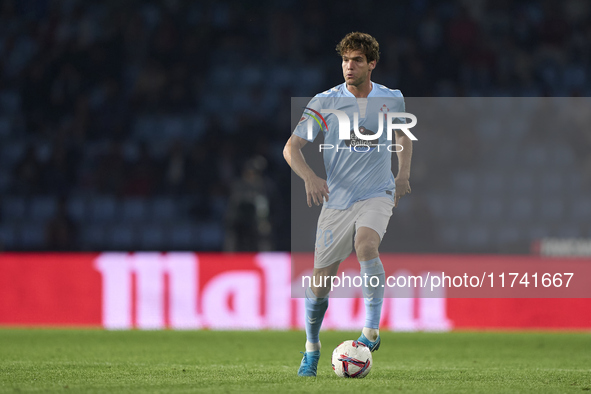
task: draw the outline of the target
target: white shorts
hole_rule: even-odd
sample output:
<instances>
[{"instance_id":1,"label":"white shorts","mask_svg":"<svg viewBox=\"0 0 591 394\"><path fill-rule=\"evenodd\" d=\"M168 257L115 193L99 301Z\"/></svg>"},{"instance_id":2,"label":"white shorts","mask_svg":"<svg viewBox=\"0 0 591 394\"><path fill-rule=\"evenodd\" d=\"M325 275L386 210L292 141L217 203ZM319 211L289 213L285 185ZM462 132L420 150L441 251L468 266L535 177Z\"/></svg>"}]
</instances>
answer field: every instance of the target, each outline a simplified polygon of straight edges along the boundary
<instances>
[{"instance_id":1,"label":"white shorts","mask_svg":"<svg viewBox=\"0 0 591 394\"><path fill-rule=\"evenodd\" d=\"M380 242L385 232L395 203L388 197L378 197L356 202L346 210L330 209L323 206L318 222L316 237L314 268L325 268L336 262L340 263L350 255L353 249L355 232L361 227L367 227L376 231L380 237Z\"/></svg>"}]
</instances>

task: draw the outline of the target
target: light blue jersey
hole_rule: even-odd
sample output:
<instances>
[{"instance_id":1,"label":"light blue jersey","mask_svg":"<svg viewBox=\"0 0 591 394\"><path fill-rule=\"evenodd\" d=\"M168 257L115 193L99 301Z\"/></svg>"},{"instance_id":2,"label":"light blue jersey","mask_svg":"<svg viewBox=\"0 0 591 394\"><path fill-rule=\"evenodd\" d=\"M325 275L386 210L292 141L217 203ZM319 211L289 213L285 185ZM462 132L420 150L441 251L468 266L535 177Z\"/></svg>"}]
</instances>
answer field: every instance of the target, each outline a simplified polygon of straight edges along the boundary
<instances>
[{"instance_id":1,"label":"light blue jersey","mask_svg":"<svg viewBox=\"0 0 591 394\"><path fill-rule=\"evenodd\" d=\"M395 146L395 133L392 133L392 140L387 139L385 118L388 112L405 112L404 98L399 90L393 90L376 83L372 83L372 89L366 99L356 99L343 83L314 97L308 104L300 121L294 130L294 134L310 142L314 141L321 129L325 138L322 151L327 177L327 182L330 193L326 208L339 209L346 209L355 202L375 197L388 197L394 199L395 186L394 177L391 170L391 152L401 148ZM335 109L345 112L350 120L350 139L339 139L339 121L336 115L331 113L322 113L321 109ZM358 112L358 130L364 135L378 134L380 118L382 118L383 131L379 139L368 141L357 138L353 132L354 112ZM405 118L394 118L394 123L406 123ZM307 120L313 118L311 130Z\"/></svg>"}]
</instances>

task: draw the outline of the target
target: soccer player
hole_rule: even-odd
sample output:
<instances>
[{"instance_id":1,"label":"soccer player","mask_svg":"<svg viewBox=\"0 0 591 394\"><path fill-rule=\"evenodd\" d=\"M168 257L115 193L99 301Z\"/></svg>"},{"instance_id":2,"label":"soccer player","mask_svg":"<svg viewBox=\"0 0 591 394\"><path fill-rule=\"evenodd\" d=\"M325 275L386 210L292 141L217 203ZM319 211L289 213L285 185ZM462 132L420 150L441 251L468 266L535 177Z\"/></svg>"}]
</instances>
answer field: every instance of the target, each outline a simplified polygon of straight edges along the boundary
<instances>
[{"instance_id":1,"label":"soccer player","mask_svg":"<svg viewBox=\"0 0 591 394\"><path fill-rule=\"evenodd\" d=\"M400 198L411 191L409 181L412 150L412 141L400 130L395 130L396 150L380 149L371 141L356 138L352 129L349 140L339 140L339 118L334 114L326 114L322 119L328 127L322 127L322 122L313 122L311 139L306 118L314 113L320 114L326 99L337 109L350 113L357 111L360 134L377 134L373 131L381 128L378 122L381 115L371 116L382 112L405 112L404 101L401 91L389 89L371 81L371 75L379 59L379 44L373 37L366 33L353 32L344 37L336 48L342 59L342 70L345 82L313 98L293 134L287 142L283 151L285 159L297 175L304 180L308 206L323 204L318 223L317 235L330 232L329 236L321 238L328 242L317 242L314 260L314 280L311 287L305 290L306 336L305 352L298 372L299 376L316 376L321 347L319 332L328 304L330 280L326 287L320 278L337 275L339 264L349 256L354 246L360 266L361 277L367 274L368 282L379 285L363 287L366 321L358 341L366 345L373 352L380 347L379 325L384 291L385 275L378 249L392 213L392 208L396 207ZM301 150L308 142L312 142L322 129L324 136L324 143L339 149L323 149L323 155L327 177L326 181L315 174L306 162ZM391 150L397 151L399 166L396 179L391 170ZM377 142L386 144L386 133L382 133ZM406 123L405 119L395 118L393 123ZM356 147L361 149L352 149L356 144L363 145ZM378 279L371 282L372 276Z\"/></svg>"}]
</instances>

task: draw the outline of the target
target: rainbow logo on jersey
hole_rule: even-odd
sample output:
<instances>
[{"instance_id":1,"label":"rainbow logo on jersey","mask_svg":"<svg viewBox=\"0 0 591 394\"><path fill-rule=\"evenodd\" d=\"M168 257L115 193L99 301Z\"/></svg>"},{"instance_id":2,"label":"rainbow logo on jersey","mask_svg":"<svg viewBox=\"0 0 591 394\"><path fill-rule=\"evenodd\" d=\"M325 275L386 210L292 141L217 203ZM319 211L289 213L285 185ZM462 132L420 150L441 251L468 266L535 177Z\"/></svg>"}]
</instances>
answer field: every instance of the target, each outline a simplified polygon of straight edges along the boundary
<instances>
[{"instance_id":1,"label":"rainbow logo on jersey","mask_svg":"<svg viewBox=\"0 0 591 394\"><path fill-rule=\"evenodd\" d=\"M322 130L322 125L324 124L326 131L328 131L328 126L326 121L324 117L317 111L313 109L308 107L303 107L307 110L311 111L313 113L308 113L304 112L304 115L307 115L314 119L318 124L320 126L320 130ZM299 122L300 123L304 122L307 118L303 115Z\"/></svg>"}]
</instances>

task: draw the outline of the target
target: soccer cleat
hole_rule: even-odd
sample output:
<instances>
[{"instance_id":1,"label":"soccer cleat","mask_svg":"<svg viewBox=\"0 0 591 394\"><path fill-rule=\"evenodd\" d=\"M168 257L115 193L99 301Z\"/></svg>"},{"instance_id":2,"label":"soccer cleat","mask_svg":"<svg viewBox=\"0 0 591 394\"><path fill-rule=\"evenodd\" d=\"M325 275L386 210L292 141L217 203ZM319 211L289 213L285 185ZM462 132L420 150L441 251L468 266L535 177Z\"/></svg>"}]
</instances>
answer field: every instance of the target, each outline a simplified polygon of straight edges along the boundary
<instances>
[{"instance_id":1,"label":"soccer cleat","mask_svg":"<svg viewBox=\"0 0 591 394\"><path fill-rule=\"evenodd\" d=\"M317 366L320 355L320 351L318 349L317 351L307 352L300 352L304 354L300 367L298 371L298 376L308 376L315 377L317 374Z\"/></svg>"},{"instance_id":2,"label":"soccer cleat","mask_svg":"<svg viewBox=\"0 0 591 394\"><path fill-rule=\"evenodd\" d=\"M376 341L372 342L368 340L366 336L362 333L357 342L360 342L365 345L369 348L371 352L377 351L379 348L381 343L381 339L379 335Z\"/></svg>"}]
</instances>

